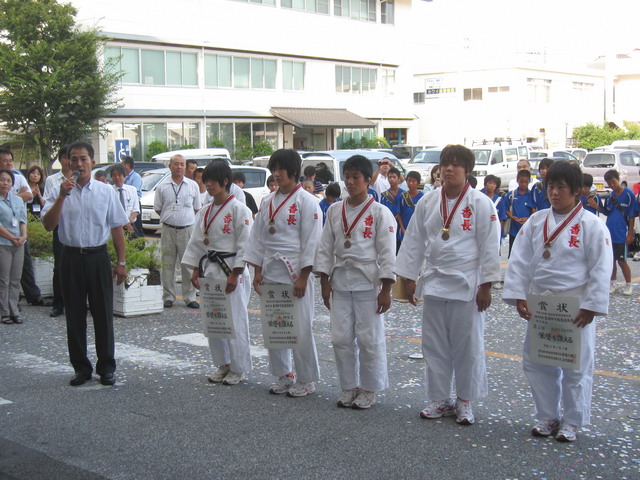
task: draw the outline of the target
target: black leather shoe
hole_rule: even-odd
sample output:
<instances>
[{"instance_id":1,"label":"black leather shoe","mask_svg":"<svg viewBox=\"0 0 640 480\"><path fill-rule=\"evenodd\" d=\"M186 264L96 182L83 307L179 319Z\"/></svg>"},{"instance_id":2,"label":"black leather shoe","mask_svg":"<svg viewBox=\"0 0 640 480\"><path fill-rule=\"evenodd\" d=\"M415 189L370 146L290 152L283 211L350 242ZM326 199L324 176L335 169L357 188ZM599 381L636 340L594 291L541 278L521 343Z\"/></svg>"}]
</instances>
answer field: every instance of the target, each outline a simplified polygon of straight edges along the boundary
<instances>
[{"instance_id":1,"label":"black leather shoe","mask_svg":"<svg viewBox=\"0 0 640 480\"><path fill-rule=\"evenodd\" d=\"M64 309L62 308L54 307L51 312L49 316L53 318L58 317L64 314Z\"/></svg>"},{"instance_id":2,"label":"black leather shoe","mask_svg":"<svg viewBox=\"0 0 640 480\"><path fill-rule=\"evenodd\" d=\"M22 324L23 322L23 321L20 316L12 316L10 317L13 322L13 323L18 324Z\"/></svg>"},{"instance_id":3,"label":"black leather shoe","mask_svg":"<svg viewBox=\"0 0 640 480\"><path fill-rule=\"evenodd\" d=\"M164 303L164 308L171 308L173 305L173 301L169 300L165 300Z\"/></svg>"},{"instance_id":4,"label":"black leather shoe","mask_svg":"<svg viewBox=\"0 0 640 480\"><path fill-rule=\"evenodd\" d=\"M100 383L103 385L107 386L111 386L115 384L115 377L113 373L107 373L105 374L100 376Z\"/></svg>"},{"instance_id":5,"label":"black leather shoe","mask_svg":"<svg viewBox=\"0 0 640 480\"><path fill-rule=\"evenodd\" d=\"M74 377L69 382L71 386L79 386L90 380L91 380L92 376L91 374L83 373L78 372L80 373L76 373Z\"/></svg>"},{"instance_id":6,"label":"black leather shoe","mask_svg":"<svg viewBox=\"0 0 640 480\"><path fill-rule=\"evenodd\" d=\"M48 307L53 305L53 301L51 299L47 299L40 297L39 299L32 303L32 305L37 306L43 306Z\"/></svg>"},{"instance_id":7,"label":"black leather shoe","mask_svg":"<svg viewBox=\"0 0 640 480\"><path fill-rule=\"evenodd\" d=\"M200 307L200 305L195 301L193 301L188 303L185 305L189 308L195 309L199 309Z\"/></svg>"}]
</instances>

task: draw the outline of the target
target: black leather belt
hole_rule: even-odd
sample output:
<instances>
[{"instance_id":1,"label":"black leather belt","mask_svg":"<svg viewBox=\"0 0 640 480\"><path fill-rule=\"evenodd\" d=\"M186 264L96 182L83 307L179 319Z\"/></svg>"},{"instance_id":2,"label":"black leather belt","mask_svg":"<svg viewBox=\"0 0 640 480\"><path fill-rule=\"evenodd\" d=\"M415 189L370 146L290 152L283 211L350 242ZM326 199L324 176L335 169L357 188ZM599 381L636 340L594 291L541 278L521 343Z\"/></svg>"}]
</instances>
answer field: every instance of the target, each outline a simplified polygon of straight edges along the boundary
<instances>
[{"instance_id":1,"label":"black leather belt","mask_svg":"<svg viewBox=\"0 0 640 480\"><path fill-rule=\"evenodd\" d=\"M167 223L163 223L163 226L167 226L174 229L179 230L181 230L189 227L192 225L186 226L174 226Z\"/></svg>"},{"instance_id":2,"label":"black leather belt","mask_svg":"<svg viewBox=\"0 0 640 480\"><path fill-rule=\"evenodd\" d=\"M101 246L93 247L80 247L64 246L65 251L72 253L77 253L83 255L87 255L102 252L107 250L106 244Z\"/></svg>"}]
</instances>

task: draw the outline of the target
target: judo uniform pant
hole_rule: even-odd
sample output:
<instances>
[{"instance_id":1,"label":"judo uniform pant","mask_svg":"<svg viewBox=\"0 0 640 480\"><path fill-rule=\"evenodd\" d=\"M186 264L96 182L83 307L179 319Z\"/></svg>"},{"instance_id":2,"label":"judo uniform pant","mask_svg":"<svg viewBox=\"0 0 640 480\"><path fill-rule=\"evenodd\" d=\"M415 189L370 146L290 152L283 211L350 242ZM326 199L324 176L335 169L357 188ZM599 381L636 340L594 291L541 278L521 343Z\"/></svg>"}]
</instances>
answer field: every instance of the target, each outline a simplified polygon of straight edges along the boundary
<instances>
[{"instance_id":1,"label":"judo uniform pant","mask_svg":"<svg viewBox=\"0 0 640 480\"><path fill-rule=\"evenodd\" d=\"M161 238L162 260L164 265L161 272L163 289L163 301L169 300L173 302L176 300L175 275L176 263L180 264L193 230L193 225L182 229L177 229L165 225L162 227ZM185 265L181 266L182 276L182 294L183 300L187 304L196 300L196 291L190 281L192 272Z\"/></svg>"},{"instance_id":2,"label":"judo uniform pant","mask_svg":"<svg viewBox=\"0 0 640 480\"><path fill-rule=\"evenodd\" d=\"M244 272L238 279L238 284L235 291L229 294L233 318L233 326L235 334L235 338L230 339L226 338L217 338L209 337L208 340L214 364L218 366L229 364L232 372L239 373L247 372L251 370L251 357L250 348L249 325L247 307L249 301L251 285L250 278L247 267Z\"/></svg>"},{"instance_id":3,"label":"judo uniform pant","mask_svg":"<svg viewBox=\"0 0 640 480\"><path fill-rule=\"evenodd\" d=\"M368 391L378 392L388 388L388 375L387 366L386 343L384 332L384 315L376 314L378 289L374 289L366 291L333 291L331 309L331 336L339 377L341 390L350 390L359 387Z\"/></svg>"},{"instance_id":4,"label":"judo uniform pant","mask_svg":"<svg viewBox=\"0 0 640 480\"><path fill-rule=\"evenodd\" d=\"M536 408L537 417L541 420L561 419L573 425L582 426L589 424L590 419L594 365L595 333L596 329L595 320L581 330L580 368L576 370L540 364L531 361L529 331L525 337L523 357L523 370L530 384Z\"/></svg>"},{"instance_id":5,"label":"judo uniform pant","mask_svg":"<svg viewBox=\"0 0 640 480\"><path fill-rule=\"evenodd\" d=\"M312 327L314 308L314 297L313 276L311 275L308 280L307 288L304 297L298 299L298 319L300 323L300 330L299 347L296 349L269 349L270 373L278 378L294 371L291 356L293 350L293 358L295 362L295 371L297 374L297 381L304 383L314 382L320 379L319 365L315 341L313 336Z\"/></svg>"},{"instance_id":6,"label":"judo uniform pant","mask_svg":"<svg viewBox=\"0 0 640 480\"><path fill-rule=\"evenodd\" d=\"M453 300L437 300L425 297L423 305L422 326L422 350L426 365L427 399L433 401L442 401L456 396L465 400L475 400L487 395L488 387L484 347L484 328L485 312L478 312L475 298L468 302ZM452 388L455 377L455 396Z\"/></svg>"}]
</instances>

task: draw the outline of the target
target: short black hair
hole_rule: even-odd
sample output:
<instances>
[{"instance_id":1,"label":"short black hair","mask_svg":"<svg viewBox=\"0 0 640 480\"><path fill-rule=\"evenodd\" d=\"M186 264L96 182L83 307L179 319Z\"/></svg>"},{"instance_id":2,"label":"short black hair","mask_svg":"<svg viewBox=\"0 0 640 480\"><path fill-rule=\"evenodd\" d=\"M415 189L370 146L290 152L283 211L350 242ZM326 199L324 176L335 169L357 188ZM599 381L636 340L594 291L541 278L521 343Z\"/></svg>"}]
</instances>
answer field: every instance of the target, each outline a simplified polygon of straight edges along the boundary
<instances>
[{"instance_id":1,"label":"short black hair","mask_svg":"<svg viewBox=\"0 0 640 480\"><path fill-rule=\"evenodd\" d=\"M74 150L78 149L85 149L91 159L94 159L95 152L93 146L90 144L86 142L78 141L79 142L75 142L69 146L68 155L71 156L71 152Z\"/></svg>"},{"instance_id":2,"label":"short black hair","mask_svg":"<svg viewBox=\"0 0 640 480\"><path fill-rule=\"evenodd\" d=\"M106 176L106 175L105 171L102 169L98 170L97 170L94 175L94 179L108 178Z\"/></svg>"},{"instance_id":3,"label":"short black hair","mask_svg":"<svg viewBox=\"0 0 640 480\"><path fill-rule=\"evenodd\" d=\"M197 160L193 159L189 159L187 160L186 161L185 165L194 164L195 164L197 168L198 163Z\"/></svg>"},{"instance_id":4,"label":"short black hair","mask_svg":"<svg viewBox=\"0 0 640 480\"><path fill-rule=\"evenodd\" d=\"M11 156L11 157L12 162L14 158L12 151L10 149L2 147L0 147L0 155L5 154L7 154Z\"/></svg>"},{"instance_id":5,"label":"short black hair","mask_svg":"<svg viewBox=\"0 0 640 480\"><path fill-rule=\"evenodd\" d=\"M475 157L472 151L463 145L447 145L442 151L440 157L440 166L447 165L457 162L464 167L466 175L468 175L472 172L475 165Z\"/></svg>"},{"instance_id":6,"label":"short black hair","mask_svg":"<svg viewBox=\"0 0 640 480\"><path fill-rule=\"evenodd\" d=\"M484 185L486 186L488 182L494 182L496 185L496 190L500 188L501 184L501 180L499 177L489 174L491 175L487 175L484 179Z\"/></svg>"},{"instance_id":7,"label":"short black hair","mask_svg":"<svg viewBox=\"0 0 640 480\"><path fill-rule=\"evenodd\" d=\"M355 170L359 172L364 176L366 180L370 180L373 174L373 167L369 159L362 155L353 155L346 160L343 167L343 173L346 173L347 170Z\"/></svg>"},{"instance_id":8,"label":"short black hair","mask_svg":"<svg viewBox=\"0 0 640 480\"><path fill-rule=\"evenodd\" d=\"M196 173L200 173L204 172L204 167L199 167L195 170L194 174Z\"/></svg>"},{"instance_id":9,"label":"short black hair","mask_svg":"<svg viewBox=\"0 0 640 480\"><path fill-rule=\"evenodd\" d=\"M246 178L243 172L236 171L234 173L233 171L232 178L233 182L240 181L244 184L245 182L246 184Z\"/></svg>"},{"instance_id":10,"label":"short black hair","mask_svg":"<svg viewBox=\"0 0 640 480\"><path fill-rule=\"evenodd\" d=\"M398 176L399 178L401 177L401 173L400 170L394 167L393 167L388 171L387 175L394 174Z\"/></svg>"},{"instance_id":11,"label":"short black hair","mask_svg":"<svg viewBox=\"0 0 640 480\"><path fill-rule=\"evenodd\" d=\"M541 169L546 167L548 170L554 162L554 160L550 158L546 157L542 159L541 159L538 166L538 170L540 171Z\"/></svg>"},{"instance_id":12,"label":"short black hair","mask_svg":"<svg viewBox=\"0 0 640 480\"><path fill-rule=\"evenodd\" d=\"M477 184L478 182L476 177L472 175L468 175L467 180L471 187L475 189L477 186Z\"/></svg>"},{"instance_id":13,"label":"short black hair","mask_svg":"<svg viewBox=\"0 0 640 480\"><path fill-rule=\"evenodd\" d=\"M593 184L593 176L589 174L585 173L583 173L583 179L582 186L585 187L591 188Z\"/></svg>"},{"instance_id":14,"label":"short black hair","mask_svg":"<svg viewBox=\"0 0 640 480\"><path fill-rule=\"evenodd\" d=\"M527 170L521 170L517 172L517 179L519 179L523 177L530 181L531 177L531 172Z\"/></svg>"},{"instance_id":15,"label":"short black hair","mask_svg":"<svg viewBox=\"0 0 640 480\"><path fill-rule=\"evenodd\" d=\"M232 171L229 165L225 160L219 159L214 159L205 167L202 178L203 183L210 181L216 181L220 186L224 186L224 180L227 179L226 189L228 193L232 182Z\"/></svg>"},{"instance_id":16,"label":"short black hair","mask_svg":"<svg viewBox=\"0 0 640 480\"><path fill-rule=\"evenodd\" d=\"M12 181L12 185L15 185L15 177L14 173L10 170L6 169L0 169L0 174L5 173L7 173L10 177ZM1 151L0 153L2 153Z\"/></svg>"},{"instance_id":17,"label":"short black hair","mask_svg":"<svg viewBox=\"0 0 640 480\"><path fill-rule=\"evenodd\" d=\"M619 174L616 169L611 169L604 173L604 179L605 181L609 181L613 178L619 180Z\"/></svg>"},{"instance_id":18,"label":"short black hair","mask_svg":"<svg viewBox=\"0 0 640 480\"><path fill-rule=\"evenodd\" d=\"M274 178L273 175L269 175L269 177L267 179L266 184L268 185L270 183L276 183Z\"/></svg>"},{"instance_id":19,"label":"short black hair","mask_svg":"<svg viewBox=\"0 0 640 480\"><path fill-rule=\"evenodd\" d=\"M292 149L278 149L270 157L267 167L272 173L277 169L285 169L289 178L294 179L299 179L302 160L298 152Z\"/></svg>"},{"instance_id":20,"label":"short black hair","mask_svg":"<svg viewBox=\"0 0 640 480\"><path fill-rule=\"evenodd\" d=\"M568 185L572 192L579 192L582 190L583 180L582 172L578 166L565 160L556 160L550 167L546 177L546 184L553 183L557 183L563 181Z\"/></svg>"},{"instance_id":21,"label":"short black hair","mask_svg":"<svg viewBox=\"0 0 640 480\"><path fill-rule=\"evenodd\" d=\"M113 179L113 176L114 172L120 173L122 176L126 177L127 174L126 173L124 166L121 164L116 164L111 168L110 175Z\"/></svg>"},{"instance_id":22,"label":"short black hair","mask_svg":"<svg viewBox=\"0 0 640 480\"><path fill-rule=\"evenodd\" d=\"M408 172L406 177L407 179L412 178L416 180L417 180L418 183L420 183L422 179L420 173L416 171L412 171Z\"/></svg>"},{"instance_id":23,"label":"short black hair","mask_svg":"<svg viewBox=\"0 0 640 480\"><path fill-rule=\"evenodd\" d=\"M328 197L339 198L341 194L341 189L339 184L337 183L330 183L325 190L325 197Z\"/></svg>"},{"instance_id":24,"label":"short black hair","mask_svg":"<svg viewBox=\"0 0 640 480\"><path fill-rule=\"evenodd\" d=\"M69 150L69 144L63 144L58 151L57 156L58 160L65 156L68 156Z\"/></svg>"},{"instance_id":25,"label":"short black hair","mask_svg":"<svg viewBox=\"0 0 640 480\"><path fill-rule=\"evenodd\" d=\"M313 176L317 174L317 171L315 167L311 165L310 165L306 167L305 168L303 172L304 177L309 177Z\"/></svg>"},{"instance_id":26,"label":"short black hair","mask_svg":"<svg viewBox=\"0 0 640 480\"><path fill-rule=\"evenodd\" d=\"M133 157L127 155L123 157L122 156L121 163L129 165L133 170L134 166L134 161Z\"/></svg>"}]
</instances>

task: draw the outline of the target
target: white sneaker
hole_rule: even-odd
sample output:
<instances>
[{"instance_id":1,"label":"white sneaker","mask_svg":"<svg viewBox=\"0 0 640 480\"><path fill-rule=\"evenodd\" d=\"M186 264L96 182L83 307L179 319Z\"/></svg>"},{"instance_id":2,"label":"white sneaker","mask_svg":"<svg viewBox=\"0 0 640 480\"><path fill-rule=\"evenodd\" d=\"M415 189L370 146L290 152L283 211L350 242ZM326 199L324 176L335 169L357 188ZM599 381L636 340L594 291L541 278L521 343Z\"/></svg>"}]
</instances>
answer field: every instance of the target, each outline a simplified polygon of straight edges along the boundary
<instances>
[{"instance_id":1,"label":"white sneaker","mask_svg":"<svg viewBox=\"0 0 640 480\"><path fill-rule=\"evenodd\" d=\"M222 365L210 376L208 377L208 381L212 383L221 383L225 378L230 371L230 366L228 365Z\"/></svg>"},{"instance_id":2,"label":"white sneaker","mask_svg":"<svg viewBox=\"0 0 640 480\"><path fill-rule=\"evenodd\" d=\"M564 442L572 442L576 441L577 437L577 432L578 428L576 425L570 424L564 421L563 421L557 434L556 435L556 440Z\"/></svg>"},{"instance_id":3,"label":"white sneaker","mask_svg":"<svg viewBox=\"0 0 640 480\"><path fill-rule=\"evenodd\" d=\"M633 284L629 283L625 283L627 284L622 288L622 294L626 296L631 296L633 293Z\"/></svg>"},{"instance_id":4,"label":"white sneaker","mask_svg":"<svg viewBox=\"0 0 640 480\"><path fill-rule=\"evenodd\" d=\"M337 402L337 406L343 408L351 408L354 401L358 395L360 389L352 389L350 390L343 390Z\"/></svg>"},{"instance_id":5,"label":"white sneaker","mask_svg":"<svg viewBox=\"0 0 640 480\"><path fill-rule=\"evenodd\" d=\"M420 414L421 418L426 419L435 419L440 418L444 416L451 416L455 414L455 403L453 399L448 399L444 401L432 401L427 404L426 408L421 411Z\"/></svg>"},{"instance_id":6,"label":"white sneaker","mask_svg":"<svg viewBox=\"0 0 640 480\"><path fill-rule=\"evenodd\" d=\"M313 382L306 383L296 382L295 384L290 386L287 392L287 396L292 397L303 397L315 392L316 388L315 387L315 383Z\"/></svg>"},{"instance_id":7,"label":"white sneaker","mask_svg":"<svg viewBox=\"0 0 640 480\"><path fill-rule=\"evenodd\" d=\"M503 285L502 282L495 282L493 285L493 289L497 290L501 290L503 289Z\"/></svg>"},{"instance_id":8,"label":"white sneaker","mask_svg":"<svg viewBox=\"0 0 640 480\"><path fill-rule=\"evenodd\" d=\"M455 407L456 413L456 423L463 425L471 425L475 423L475 419L473 413L471 403L468 401L463 401L457 398Z\"/></svg>"},{"instance_id":9,"label":"white sneaker","mask_svg":"<svg viewBox=\"0 0 640 480\"><path fill-rule=\"evenodd\" d=\"M537 436L546 437L552 435L558 428L561 422L557 419L553 419L549 420L547 419L545 420L541 420L534 425L531 431L532 435Z\"/></svg>"},{"instance_id":10,"label":"white sneaker","mask_svg":"<svg viewBox=\"0 0 640 480\"><path fill-rule=\"evenodd\" d=\"M352 408L357 409L368 409L372 407L376 402L375 396L375 392L365 391L367 390L360 390L356 398L352 404Z\"/></svg>"},{"instance_id":11,"label":"white sneaker","mask_svg":"<svg viewBox=\"0 0 640 480\"><path fill-rule=\"evenodd\" d=\"M229 372L224 378L222 382L225 385L236 385L243 381L247 379L247 377L246 373L242 372L243 373L238 373L231 371L229 371Z\"/></svg>"},{"instance_id":12,"label":"white sneaker","mask_svg":"<svg viewBox=\"0 0 640 480\"><path fill-rule=\"evenodd\" d=\"M277 381L271 386L269 392L272 394L282 394L286 393L289 389L295 382L296 377L294 373L289 373L289 374L279 377Z\"/></svg>"},{"instance_id":13,"label":"white sneaker","mask_svg":"<svg viewBox=\"0 0 640 480\"><path fill-rule=\"evenodd\" d=\"M610 285L610 294L615 294L621 286L620 283L613 281Z\"/></svg>"}]
</instances>

